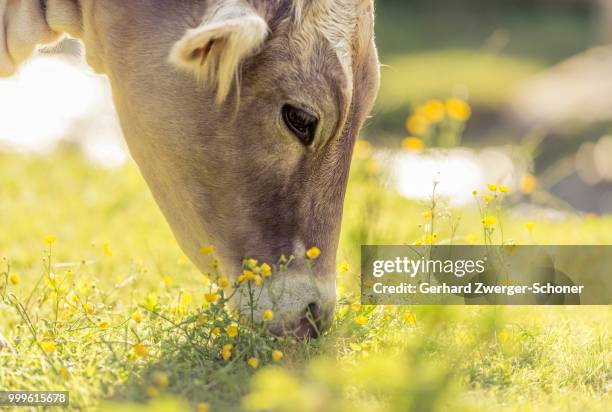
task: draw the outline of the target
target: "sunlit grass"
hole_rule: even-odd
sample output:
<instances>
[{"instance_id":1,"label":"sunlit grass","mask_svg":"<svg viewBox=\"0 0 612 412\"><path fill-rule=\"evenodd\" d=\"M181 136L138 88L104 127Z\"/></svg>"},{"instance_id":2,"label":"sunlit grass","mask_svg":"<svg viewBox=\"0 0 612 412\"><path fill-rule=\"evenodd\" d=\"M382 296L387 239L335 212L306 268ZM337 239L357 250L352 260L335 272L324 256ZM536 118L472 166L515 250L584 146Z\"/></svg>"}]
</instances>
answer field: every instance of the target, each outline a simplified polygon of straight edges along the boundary
<instances>
[{"instance_id":1,"label":"sunlit grass","mask_svg":"<svg viewBox=\"0 0 612 412\"><path fill-rule=\"evenodd\" d=\"M359 244L412 244L422 239L434 214L436 218L436 243L453 238L466 243L483 241L482 214L475 202L504 203L501 199L484 200L482 196L501 196L500 192L476 194L474 206L461 210L448 210L441 198L433 211L430 202L418 203L407 200L385 186L370 156L356 159L351 176L338 258L341 299L331 331L318 341L309 343L270 337L259 326L247 327L221 307L225 295L210 285L222 282L215 269L212 249L210 274L207 279L186 261L133 164L116 171L99 170L84 163L73 153L59 153L47 159L0 154L0 258L0 289L5 294L0 307L0 329L16 346L18 356L0 356L0 389L70 389L74 408L98 408L102 402L134 402L154 402L146 410L227 410L240 408L314 411L331 410L528 410L532 409L603 410L609 405L610 359L609 323L612 317L608 307L528 308L496 307L423 307L385 308L363 307L358 304ZM610 244L612 219L608 217L576 217L554 223L513 216L492 206L507 238L519 243ZM498 228L491 234L493 242L500 242Z\"/></svg>"}]
</instances>

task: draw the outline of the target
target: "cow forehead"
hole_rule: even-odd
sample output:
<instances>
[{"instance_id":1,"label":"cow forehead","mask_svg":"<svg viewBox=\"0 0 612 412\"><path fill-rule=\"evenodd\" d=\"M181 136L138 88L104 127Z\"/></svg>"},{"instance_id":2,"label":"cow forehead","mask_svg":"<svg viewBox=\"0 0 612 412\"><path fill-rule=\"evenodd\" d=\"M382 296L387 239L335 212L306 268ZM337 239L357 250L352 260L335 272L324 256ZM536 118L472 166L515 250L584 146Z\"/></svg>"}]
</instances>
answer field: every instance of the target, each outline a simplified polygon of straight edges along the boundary
<instances>
[{"instance_id":1,"label":"cow forehead","mask_svg":"<svg viewBox=\"0 0 612 412\"><path fill-rule=\"evenodd\" d=\"M296 29L296 36L300 37L303 42L314 42L318 34L323 35L335 50L346 76L350 83L352 83L354 65L363 47L360 43L362 31L372 29L363 23L366 18L371 18L372 8L371 10L372 0L294 0L294 8Z\"/></svg>"}]
</instances>

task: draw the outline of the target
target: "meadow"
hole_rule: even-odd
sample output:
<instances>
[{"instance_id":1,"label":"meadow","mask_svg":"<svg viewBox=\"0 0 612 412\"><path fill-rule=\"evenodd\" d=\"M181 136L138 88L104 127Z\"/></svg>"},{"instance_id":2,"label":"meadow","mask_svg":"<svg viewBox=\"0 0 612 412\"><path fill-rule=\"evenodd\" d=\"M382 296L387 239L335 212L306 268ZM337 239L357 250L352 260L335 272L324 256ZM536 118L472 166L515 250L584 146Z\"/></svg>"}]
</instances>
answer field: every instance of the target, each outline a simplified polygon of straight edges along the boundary
<instances>
[{"instance_id":1,"label":"meadow","mask_svg":"<svg viewBox=\"0 0 612 412\"><path fill-rule=\"evenodd\" d=\"M442 198L435 203L408 201L386 184L368 142L360 141L357 147L349 184L338 261L339 301L332 328L318 340L307 342L269 336L262 325L241 320L224 308L225 298L236 290L281 274L283 262L246 262L241 283L234 283L215 266L214 247L205 244L201 252L210 255L210 273L202 275L183 256L133 163L114 170L99 169L85 162L78 154L66 148L48 157L0 153L0 329L15 346L16 355L0 354L0 389L70 390L72 410L220 411L225 410L328 411L370 410L439 411L528 411L532 410L585 411L610 410L610 326L612 315L609 307L368 307L359 305L359 248L361 244L402 244L444 242L471 243L500 242L499 230L491 230L489 240L484 239L483 225L503 227L504 241L522 244L612 244L612 217L571 215L559 221L534 220L507 212L505 206L528 196L531 188L506 189L495 186L475 195L475 205L460 209L447 208ZM485 219L477 204L491 203L495 221ZM436 218L436 234L431 231L432 216Z\"/></svg>"}]
</instances>

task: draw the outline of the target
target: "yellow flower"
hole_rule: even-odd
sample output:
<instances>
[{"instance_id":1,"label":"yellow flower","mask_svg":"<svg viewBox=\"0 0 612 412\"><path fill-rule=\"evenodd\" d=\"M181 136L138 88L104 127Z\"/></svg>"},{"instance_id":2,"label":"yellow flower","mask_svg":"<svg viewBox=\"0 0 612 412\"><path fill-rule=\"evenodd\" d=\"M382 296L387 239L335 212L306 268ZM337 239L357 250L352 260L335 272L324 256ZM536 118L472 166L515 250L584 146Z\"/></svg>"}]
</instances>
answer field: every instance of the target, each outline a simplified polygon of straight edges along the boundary
<instances>
[{"instance_id":1,"label":"yellow flower","mask_svg":"<svg viewBox=\"0 0 612 412\"><path fill-rule=\"evenodd\" d=\"M102 322L99 324L99 328L102 330L108 329L109 325L109 323L107 322Z\"/></svg>"},{"instance_id":2,"label":"yellow flower","mask_svg":"<svg viewBox=\"0 0 612 412\"><path fill-rule=\"evenodd\" d=\"M350 304L351 309L355 312L359 312L361 308L361 304L357 302Z\"/></svg>"},{"instance_id":3,"label":"yellow flower","mask_svg":"<svg viewBox=\"0 0 612 412\"><path fill-rule=\"evenodd\" d=\"M257 369L259 365L259 360L256 358L253 357L249 358L247 362L249 366L250 366L254 369Z\"/></svg>"},{"instance_id":4,"label":"yellow flower","mask_svg":"<svg viewBox=\"0 0 612 412\"><path fill-rule=\"evenodd\" d=\"M244 279L249 280L254 280L256 277L255 273L250 270L244 270L242 275L240 276L244 276Z\"/></svg>"},{"instance_id":5,"label":"yellow flower","mask_svg":"<svg viewBox=\"0 0 612 412\"><path fill-rule=\"evenodd\" d=\"M103 251L108 257L112 257L113 255L112 250L111 252L110 245L107 243L103 245Z\"/></svg>"},{"instance_id":6,"label":"yellow flower","mask_svg":"<svg viewBox=\"0 0 612 412\"><path fill-rule=\"evenodd\" d=\"M57 239L56 236L50 235L49 236L45 236L44 239L43 239L46 244L51 245L56 242Z\"/></svg>"},{"instance_id":7,"label":"yellow flower","mask_svg":"<svg viewBox=\"0 0 612 412\"><path fill-rule=\"evenodd\" d=\"M160 393L159 389L154 386L149 386L146 391L148 397L153 398L157 397L161 394Z\"/></svg>"},{"instance_id":8,"label":"yellow flower","mask_svg":"<svg viewBox=\"0 0 612 412\"><path fill-rule=\"evenodd\" d=\"M219 261L215 259L216 260L211 261L210 266L214 268L218 268L220 265Z\"/></svg>"},{"instance_id":9,"label":"yellow flower","mask_svg":"<svg viewBox=\"0 0 612 412\"><path fill-rule=\"evenodd\" d=\"M282 352L278 350L276 350L272 352L272 358L274 362L279 362L283 359L283 355L284 356Z\"/></svg>"},{"instance_id":10,"label":"yellow flower","mask_svg":"<svg viewBox=\"0 0 612 412\"><path fill-rule=\"evenodd\" d=\"M203 403L205 402L198 404L197 408L197 412L209 412L209 407L208 403Z\"/></svg>"},{"instance_id":11,"label":"yellow flower","mask_svg":"<svg viewBox=\"0 0 612 412\"><path fill-rule=\"evenodd\" d=\"M181 306L185 307L190 305L192 301L192 295L188 293L185 293L181 295L180 304Z\"/></svg>"},{"instance_id":12,"label":"yellow flower","mask_svg":"<svg viewBox=\"0 0 612 412\"><path fill-rule=\"evenodd\" d=\"M493 200L494 198L493 196L489 195L483 195L483 199L485 202L489 202Z\"/></svg>"},{"instance_id":13,"label":"yellow flower","mask_svg":"<svg viewBox=\"0 0 612 412\"><path fill-rule=\"evenodd\" d=\"M217 281L219 287L224 288L228 287L230 284L230 282L227 276L222 276L218 279L218 283Z\"/></svg>"},{"instance_id":14,"label":"yellow flower","mask_svg":"<svg viewBox=\"0 0 612 412\"><path fill-rule=\"evenodd\" d=\"M200 248L200 253L205 256L208 255L209 255L215 252L215 248L211 245L207 245L209 246L204 246Z\"/></svg>"},{"instance_id":15,"label":"yellow flower","mask_svg":"<svg viewBox=\"0 0 612 412\"><path fill-rule=\"evenodd\" d=\"M271 268L267 263L264 263L260 266L261 270L261 275L266 278L271 276L272 272Z\"/></svg>"},{"instance_id":16,"label":"yellow flower","mask_svg":"<svg viewBox=\"0 0 612 412\"><path fill-rule=\"evenodd\" d=\"M423 242L427 245L432 245L436 242L437 236L437 234L433 233L435 234L428 234L424 236Z\"/></svg>"},{"instance_id":17,"label":"yellow flower","mask_svg":"<svg viewBox=\"0 0 612 412\"><path fill-rule=\"evenodd\" d=\"M169 380L168 375L162 372L158 372L153 375L153 382L159 387L165 387L169 384Z\"/></svg>"},{"instance_id":18,"label":"yellow flower","mask_svg":"<svg viewBox=\"0 0 612 412\"><path fill-rule=\"evenodd\" d=\"M438 122L444 118L446 109L444 103L437 99L433 99L426 102L421 108L420 112L427 117L430 121L434 122Z\"/></svg>"},{"instance_id":19,"label":"yellow flower","mask_svg":"<svg viewBox=\"0 0 612 412\"><path fill-rule=\"evenodd\" d=\"M262 280L263 281L261 276L257 275L254 278L255 285L259 286L262 284Z\"/></svg>"},{"instance_id":20,"label":"yellow flower","mask_svg":"<svg viewBox=\"0 0 612 412\"><path fill-rule=\"evenodd\" d=\"M307 250L306 254L308 258L308 259L313 260L317 259L320 255L321 253L320 249L315 246Z\"/></svg>"},{"instance_id":21,"label":"yellow flower","mask_svg":"<svg viewBox=\"0 0 612 412\"><path fill-rule=\"evenodd\" d=\"M133 313L131 317L132 319L133 320L138 323L142 322L143 318L142 313L139 311L137 311Z\"/></svg>"},{"instance_id":22,"label":"yellow flower","mask_svg":"<svg viewBox=\"0 0 612 412\"><path fill-rule=\"evenodd\" d=\"M521 192L525 194L529 194L534 192L537 186L537 182L536 178L532 175L529 174L522 177L520 185Z\"/></svg>"},{"instance_id":23,"label":"yellow flower","mask_svg":"<svg viewBox=\"0 0 612 412\"><path fill-rule=\"evenodd\" d=\"M233 338L237 336L239 330L237 325L236 324L232 324L227 327L227 333L228 337Z\"/></svg>"},{"instance_id":24,"label":"yellow flower","mask_svg":"<svg viewBox=\"0 0 612 412\"><path fill-rule=\"evenodd\" d=\"M420 151L424 149L425 148L425 144L424 143L420 138L416 137L407 137L402 140L402 148L408 151Z\"/></svg>"},{"instance_id":25,"label":"yellow flower","mask_svg":"<svg viewBox=\"0 0 612 412\"><path fill-rule=\"evenodd\" d=\"M536 225L535 222L528 222L525 224L525 228L530 232L534 229Z\"/></svg>"},{"instance_id":26,"label":"yellow flower","mask_svg":"<svg viewBox=\"0 0 612 412\"><path fill-rule=\"evenodd\" d=\"M223 346L222 351L222 358L226 361L230 359L232 354L233 345L231 344L227 344Z\"/></svg>"},{"instance_id":27,"label":"yellow flower","mask_svg":"<svg viewBox=\"0 0 612 412\"><path fill-rule=\"evenodd\" d=\"M274 314L272 310L268 309L263 312L263 320L266 321L270 321L274 318Z\"/></svg>"},{"instance_id":28,"label":"yellow flower","mask_svg":"<svg viewBox=\"0 0 612 412\"><path fill-rule=\"evenodd\" d=\"M492 228L497 222L497 218L494 216L490 215L486 215L482 220L482 224L483 224L485 228Z\"/></svg>"},{"instance_id":29,"label":"yellow flower","mask_svg":"<svg viewBox=\"0 0 612 412\"><path fill-rule=\"evenodd\" d=\"M338 271L341 273L345 273L349 272L350 268L350 266L348 262L344 261L338 265Z\"/></svg>"},{"instance_id":30,"label":"yellow flower","mask_svg":"<svg viewBox=\"0 0 612 412\"><path fill-rule=\"evenodd\" d=\"M497 188L499 188L500 192L505 193L507 193L511 190L506 186L501 185Z\"/></svg>"},{"instance_id":31,"label":"yellow flower","mask_svg":"<svg viewBox=\"0 0 612 412\"><path fill-rule=\"evenodd\" d=\"M468 234L465 239L468 244L476 244L478 241L478 236L474 234Z\"/></svg>"},{"instance_id":32,"label":"yellow flower","mask_svg":"<svg viewBox=\"0 0 612 412\"><path fill-rule=\"evenodd\" d=\"M211 283L210 280L210 278L206 275L202 275L202 283L206 286L204 287L209 287Z\"/></svg>"},{"instance_id":33,"label":"yellow flower","mask_svg":"<svg viewBox=\"0 0 612 412\"><path fill-rule=\"evenodd\" d=\"M149 353L147 346L141 343L139 343L133 346L134 354L139 357L147 357Z\"/></svg>"},{"instance_id":34,"label":"yellow flower","mask_svg":"<svg viewBox=\"0 0 612 412\"><path fill-rule=\"evenodd\" d=\"M362 315L358 316L357 316L355 320L356 324L361 326L366 324L368 322L368 318L366 316Z\"/></svg>"},{"instance_id":35,"label":"yellow flower","mask_svg":"<svg viewBox=\"0 0 612 412\"><path fill-rule=\"evenodd\" d=\"M84 306L84 310L88 315L92 315L95 311L94 307L93 306L89 304L85 304Z\"/></svg>"},{"instance_id":36,"label":"yellow flower","mask_svg":"<svg viewBox=\"0 0 612 412\"><path fill-rule=\"evenodd\" d=\"M372 175L377 175L379 174L381 169L379 163L374 159L370 159L367 161L366 168L367 172Z\"/></svg>"},{"instance_id":37,"label":"yellow flower","mask_svg":"<svg viewBox=\"0 0 612 412\"><path fill-rule=\"evenodd\" d=\"M56 343L52 341L42 341L41 344L41 346L44 352L48 353L52 353L55 352L56 348Z\"/></svg>"},{"instance_id":38,"label":"yellow flower","mask_svg":"<svg viewBox=\"0 0 612 412\"><path fill-rule=\"evenodd\" d=\"M251 269L255 269L257 267L258 261L259 260L253 259L247 259L246 262L247 266L251 268Z\"/></svg>"},{"instance_id":39,"label":"yellow flower","mask_svg":"<svg viewBox=\"0 0 612 412\"><path fill-rule=\"evenodd\" d=\"M510 337L510 332L506 329L502 329L498 334L498 338L501 343L503 343L507 341Z\"/></svg>"},{"instance_id":40,"label":"yellow flower","mask_svg":"<svg viewBox=\"0 0 612 412\"><path fill-rule=\"evenodd\" d=\"M204 297L207 303L214 304L218 301L220 296L216 293L214 292L212 293L206 293L205 292Z\"/></svg>"},{"instance_id":41,"label":"yellow flower","mask_svg":"<svg viewBox=\"0 0 612 412\"><path fill-rule=\"evenodd\" d=\"M423 215L423 218L427 219L432 217L433 213L433 211L432 210L428 210L424 212L423 211L422 217Z\"/></svg>"},{"instance_id":42,"label":"yellow flower","mask_svg":"<svg viewBox=\"0 0 612 412\"><path fill-rule=\"evenodd\" d=\"M165 286L171 286L173 283L173 278L169 276L165 275L166 276L162 276L162 282L163 282Z\"/></svg>"},{"instance_id":43,"label":"yellow flower","mask_svg":"<svg viewBox=\"0 0 612 412\"><path fill-rule=\"evenodd\" d=\"M416 322L416 315L413 313L406 313L403 315L403 319L406 324L410 326L415 324Z\"/></svg>"},{"instance_id":44,"label":"yellow flower","mask_svg":"<svg viewBox=\"0 0 612 412\"><path fill-rule=\"evenodd\" d=\"M494 184L488 184L487 186L490 191L495 192L498 188L498 186Z\"/></svg>"},{"instance_id":45,"label":"yellow flower","mask_svg":"<svg viewBox=\"0 0 612 412\"><path fill-rule=\"evenodd\" d=\"M21 279L19 275L15 274L11 274L9 279L11 284L14 285L18 285L21 283Z\"/></svg>"},{"instance_id":46,"label":"yellow flower","mask_svg":"<svg viewBox=\"0 0 612 412\"><path fill-rule=\"evenodd\" d=\"M60 374L63 380L65 381L69 381L71 377L70 371L65 367L62 367L60 370Z\"/></svg>"},{"instance_id":47,"label":"yellow flower","mask_svg":"<svg viewBox=\"0 0 612 412\"><path fill-rule=\"evenodd\" d=\"M428 131L429 125L429 121L427 117L421 114L414 114L407 119L406 123L406 127L407 131L414 135L421 135Z\"/></svg>"},{"instance_id":48,"label":"yellow flower","mask_svg":"<svg viewBox=\"0 0 612 412\"><path fill-rule=\"evenodd\" d=\"M460 99L456 98L449 98L446 102L446 109L448 113L449 117L459 121L467 121L471 116L471 109L469 105L464 101Z\"/></svg>"},{"instance_id":49,"label":"yellow flower","mask_svg":"<svg viewBox=\"0 0 612 412\"><path fill-rule=\"evenodd\" d=\"M212 335L216 336L215 337L220 335L221 331L219 327L216 327L211 330Z\"/></svg>"},{"instance_id":50,"label":"yellow flower","mask_svg":"<svg viewBox=\"0 0 612 412\"><path fill-rule=\"evenodd\" d=\"M365 160L371 157L373 150L372 146L367 140L359 139L355 142L354 153L354 157L360 160Z\"/></svg>"}]
</instances>

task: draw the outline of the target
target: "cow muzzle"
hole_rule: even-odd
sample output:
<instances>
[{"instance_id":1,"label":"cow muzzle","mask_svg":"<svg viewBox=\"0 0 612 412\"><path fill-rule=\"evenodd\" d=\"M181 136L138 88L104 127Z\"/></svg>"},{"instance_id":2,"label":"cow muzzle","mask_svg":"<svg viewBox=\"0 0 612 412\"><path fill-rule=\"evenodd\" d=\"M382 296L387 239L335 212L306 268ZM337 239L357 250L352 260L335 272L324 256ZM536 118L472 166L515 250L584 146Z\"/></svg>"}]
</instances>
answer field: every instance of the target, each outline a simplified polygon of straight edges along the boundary
<instances>
[{"instance_id":1,"label":"cow muzzle","mask_svg":"<svg viewBox=\"0 0 612 412\"><path fill-rule=\"evenodd\" d=\"M258 322L262 321L266 323L270 332L280 336L292 336L302 339L318 338L331 324L336 302L336 291L335 278L323 279L306 274L282 273L277 277L265 282L255 290L255 293L248 293L243 289L242 293L236 295L233 305L239 312L241 316L247 316ZM272 319L266 319L264 314L270 314L270 310L273 314Z\"/></svg>"}]
</instances>

